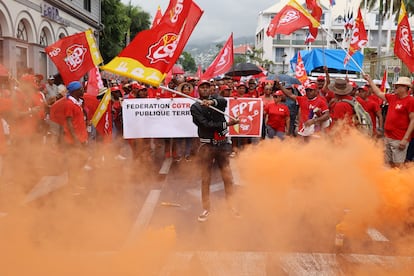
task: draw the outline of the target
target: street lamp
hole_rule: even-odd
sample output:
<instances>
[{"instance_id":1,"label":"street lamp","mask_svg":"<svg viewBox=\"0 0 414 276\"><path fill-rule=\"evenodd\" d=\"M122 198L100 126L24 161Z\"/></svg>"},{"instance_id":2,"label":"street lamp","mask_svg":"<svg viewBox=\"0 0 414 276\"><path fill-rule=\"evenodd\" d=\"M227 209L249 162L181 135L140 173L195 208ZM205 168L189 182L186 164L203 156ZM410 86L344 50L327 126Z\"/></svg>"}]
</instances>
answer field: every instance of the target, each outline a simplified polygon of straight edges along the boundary
<instances>
[{"instance_id":1,"label":"street lamp","mask_svg":"<svg viewBox=\"0 0 414 276\"><path fill-rule=\"evenodd\" d=\"M287 56L287 54L285 53L283 53L282 58L283 58L282 61L282 74L285 74L285 60Z\"/></svg>"}]
</instances>

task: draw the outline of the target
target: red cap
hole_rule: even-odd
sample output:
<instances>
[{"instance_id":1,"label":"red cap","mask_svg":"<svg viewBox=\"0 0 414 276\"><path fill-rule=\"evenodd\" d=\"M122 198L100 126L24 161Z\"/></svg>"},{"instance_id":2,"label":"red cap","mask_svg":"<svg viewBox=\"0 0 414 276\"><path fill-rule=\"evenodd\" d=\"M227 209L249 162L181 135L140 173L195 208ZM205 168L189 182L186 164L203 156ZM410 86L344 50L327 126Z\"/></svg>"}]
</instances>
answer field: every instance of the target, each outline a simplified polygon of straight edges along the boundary
<instances>
[{"instance_id":1,"label":"red cap","mask_svg":"<svg viewBox=\"0 0 414 276\"><path fill-rule=\"evenodd\" d=\"M314 82L312 82L308 84L305 86L305 89L309 89L314 90L318 88L317 84Z\"/></svg>"},{"instance_id":2,"label":"red cap","mask_svg":"<svg viewBox=\"0 0 414 276\"><path fill-rule=\"evenodd\" d=\"M240 82L238 83L237 83L236 87L245 86L247 89L248 87L244 82Z\"/></svg>"},{"instance_id":3,"label":"red cap","mask_svg":"<svg viewBox=\"0 0 414 276\"><path fill-rule=\"evenodd\" d=\"M357 88L358 88L358 86L356 82L352 81L349 82L349 83L354 89Z\"/></svg>"},{"instance_id":4,"label":"red cap","mask_svg":"<svg viewBox=\"0 0 414 276\"><path fill-rule=\"evenodd\" d=\"M360 87L357 89L365 91L369 91L369 90L368 86L365 85Z\"/></svg>"},{"instance_id":5,"label":"red cap","mask_svg":"<svg viewBox=\"0 0 414 276\"><path fill-rule=\"evenodd\" d=\"M23 74L20 78L20 80L18 81L30 84L37 88L38 88L38 84L37 80L35 76L31 74Z\"/></svg>"},{"instance_id":6,"label":"red cap","mask_svg":"<svg viewBox=\"0 0 414 276\"><path fill-rule=\"evenodd\" d=\"M211 85L210 81L206 80L203 80L198 83L198 87L199 87L204 84L208 84L210 87Z\"/></svg>"},{"instance_id":7,"label":"red cap","mask_svg":"<svg viewBox=\"0 0 414 276\"><path fill-rule=\"evenodd\" d=\"M111 92L116 91L120 91L120 90L119 86L114 86L112 87L111 88Z\"/></svg>"},{"instance_id":8,"label":"red cap","mask_svg":"<svg viewBox=\"0 0 414 276\"><path fill-rule=\"evenodd\" d=\"M319 80L325 81L325 76L321 75L317 77L317 81L321 81Z\"/></svg>"},{"instance_id":9,"label":"red cap","mask_svg":"<svg viewBox=\"0 0 414 276\"><path fill-rule=\"evenodd\" d=\"M279 96L283 96L285 94L280 90L278 90L274 92L273 95Z\"/></svg>"},{"instance_id":10,"label":"red cap","mask_svg":"<svg viewBox=\"0 0 414 276\"><path fill-rule=\"evenodd\" d=\"M221 85L219 88L220 91L227 90L231 90L231 88L227 85Z\"/></svg>"}]
</instances>

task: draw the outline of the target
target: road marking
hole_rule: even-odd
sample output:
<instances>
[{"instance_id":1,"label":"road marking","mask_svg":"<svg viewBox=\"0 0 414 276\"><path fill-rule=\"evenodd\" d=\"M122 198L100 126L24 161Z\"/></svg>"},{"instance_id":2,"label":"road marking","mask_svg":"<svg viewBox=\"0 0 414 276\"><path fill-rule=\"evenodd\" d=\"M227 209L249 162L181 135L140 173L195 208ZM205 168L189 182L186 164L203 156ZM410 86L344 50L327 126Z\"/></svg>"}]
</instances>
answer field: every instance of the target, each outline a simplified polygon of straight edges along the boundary
<instances>
[{"instance_id":1,"label":"road marking","mask_svg":"<svg viewBox=\"0 0 414 276\"><path fill-rule=\"evenodd\" d=\"M37 199L50 193L64 186L68 183L68 175L66 171L64 174L57 176L44 176L38 183L26 196L22 203L26 204Z\"/></svg>"},{"instance_id":2,"label":"road marking","mask_svg":"<svg viewBox=\"0 0 414 276\"><path fill-rule=\"evenodd\" d=\"M171 275L177 275L177 272L185 272L204 271L206 275L215 275L219 276L236 275L277 275L281 274L294 275L312 275L333 276L346 274L341 268L341 266L354 265L358 267L362 265L396 268L402 267L408 263L414 262L414 257L404 257L373 255L353 254L309 253L284 253L260 252L249 252L197 251L191 251L187 252L177 252L171 255L165 264L161 269L160 275L164 276Z\"/></svg>"},{"instance_id":3,"label":"road marking","mask_svg":"<svg viewBox=\"0 0 414 276\"><path fill-rule=\"evenodd\" d=\"M387 238L380 232L376 229L374 228L368 228L366 231L366 232L370 238L374 241L383 242L389 242L389 239Z\"/></svg>"},{"instance_id":4,"label":"road marking","mask_svg":"<svg viewBox=\"0 0 414 276\"><path fill-rule=\"evenodd\" d=\"M161 190L151 190L148 195L141 209L140 213L139 213L131 230L125 243L125 246L131 245L134 240L138 237L139 233L143 231L148 225L152 216L160 196Z\"/></svg>"},{"instance_id":5,"label":"road marking","mask_svg":"<svg viewBox=\"0 0 414 276\"><path fill-rule=\"evenodd\" d=\"M172 159L171 157L169 158L165 158L162 165L161 169L159 170L159 174L163 174L167 175L170 169L172 163Z\"/></svg>"}]
</instances>

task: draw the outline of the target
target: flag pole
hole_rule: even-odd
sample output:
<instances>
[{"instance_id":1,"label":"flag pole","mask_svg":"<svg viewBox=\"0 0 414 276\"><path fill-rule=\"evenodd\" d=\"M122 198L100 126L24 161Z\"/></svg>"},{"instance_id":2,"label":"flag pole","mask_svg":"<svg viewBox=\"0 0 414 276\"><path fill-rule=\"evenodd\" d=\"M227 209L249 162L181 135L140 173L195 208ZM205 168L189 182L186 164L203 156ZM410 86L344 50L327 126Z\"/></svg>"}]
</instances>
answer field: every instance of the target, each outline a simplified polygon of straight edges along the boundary
<instances>
[{"instance_id":1,"label":"flag pole","mask_svg":"<svg viewBox=\"0 0 414 276\"><path fill-rule=\"evenodd\" d=\"M321 27L321 28L327 35L331 39L337 43L346 54L346 56L350 58L358 68L361 72L361 73L365 75L366 74L359 64L356 62L354 58L350 55L349 54L347 50L335 39L335 37L330 34L329 33L325 28Z\"/></svg>"},{"instance_id":2,"label":"flag pole","mask_svg":"<svg viewBox=\"0 0 414 276\"><path fill-rule=\"evenodd\" d=\"M159 86L159 88L184 97L192 100L196 102L203 103L203 101L197 98L195 98L183 93L176 90L174 90L165 86ZM237 120L238 119L234 117L228 114L227 114L223 111L213 106L207 106L213 110L218 112L223 115L228 117L233 120Z\"/></svg>"}]
</instances>

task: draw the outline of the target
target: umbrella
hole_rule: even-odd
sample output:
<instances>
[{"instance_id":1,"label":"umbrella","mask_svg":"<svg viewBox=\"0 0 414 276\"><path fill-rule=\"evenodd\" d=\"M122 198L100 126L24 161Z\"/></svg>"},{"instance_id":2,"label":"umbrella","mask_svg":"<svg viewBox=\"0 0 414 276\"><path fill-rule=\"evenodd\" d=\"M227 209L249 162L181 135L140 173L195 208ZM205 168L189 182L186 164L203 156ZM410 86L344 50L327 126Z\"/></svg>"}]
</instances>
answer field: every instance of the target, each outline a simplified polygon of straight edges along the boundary
<instances>
[{"instance_id":1,"label":"umbrella","mask_svg":"<svg viewBox=\"0 0 414 276\"><path fill-rule=\"evenodd\" d=\"M268 80L275 80L276 78L279 79L280 82L283 82L291 84L301 84L299 80L294 77L284 74L278 74L280 75L272 74L267 77Z\"/></svg>"},{"instance_id":2,"label":"umbrella","mask_svg":"<svg viewBox=\"0 0 414 276\"><path fill-rule=\"evenodd\" d=\"M250 63L237 63L236 65L232 66L232 68L224 75L231 76L246 76L255 75L260 73L263 72L257 65Z\"/></svg>"},{"instance_id":3,"label":"umbrella","mask_svg":"<svg viewBox=\"0 0 414 276\"><path fill-rule=\"evenodd\" d=\"M185 73L183 69L180 65L176 64L175 64L172 69L172 74L175 75L181 75Z\"/></svg>"}]
</instances>

